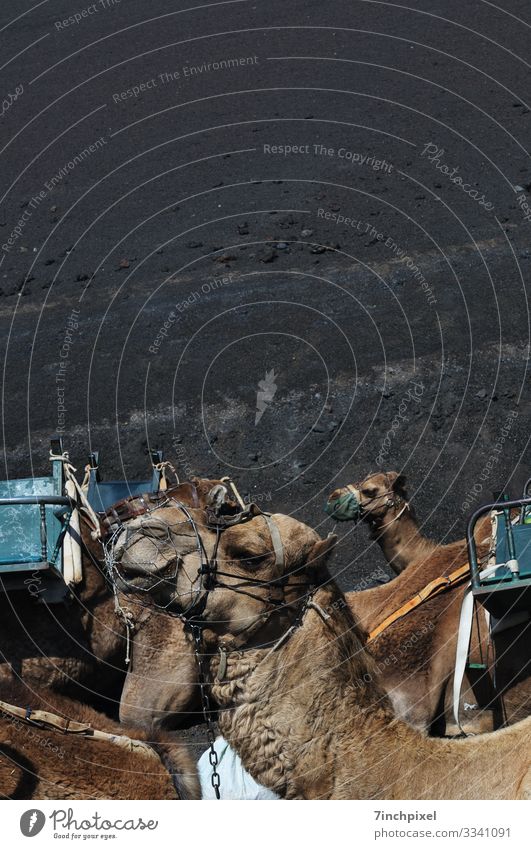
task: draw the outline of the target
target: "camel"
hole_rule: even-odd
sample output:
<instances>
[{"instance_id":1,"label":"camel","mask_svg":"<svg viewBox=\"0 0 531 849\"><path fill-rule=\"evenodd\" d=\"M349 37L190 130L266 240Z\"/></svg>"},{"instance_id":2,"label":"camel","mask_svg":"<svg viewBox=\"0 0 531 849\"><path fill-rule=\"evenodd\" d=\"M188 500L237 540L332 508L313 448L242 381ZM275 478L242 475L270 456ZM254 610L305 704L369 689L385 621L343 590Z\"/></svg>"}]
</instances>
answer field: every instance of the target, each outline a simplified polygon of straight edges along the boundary
<instances>
[{"instance_id":1,"label":"camel","mask_svg":"<svg viewBox=\"0 0 531 849\"><path fill-rule=\"evenodd\" d=\"M417 729L435 734L460 733L450 718L449 689L455 662L455 647L460 608L464 589L462 585L426 603L391 626L368 646L381 684L387 691L398 715ZM123 721L148 730L153 728L174 729L193 722L201 715L197 682L197 669L190 637L185 632L180 620L159 612L139 608L134 613L137 626L133 642L133 661L127 675L120 703L120 716ZM412 510L402 510L408 499L403 476L390 472L372 476L360 485L361 500L372 499L363 516L374 527L378 527L378 540L389 558L398 555L403 558L406 571L388 584L360 592L346 592L346 597L366 639L372 629L431 580L449 573L467 560L465 540L441 546L420 536ZM498 656L504 656L503 670L498 672L498 686L504 688L505 722L512 723L528 715L531 704L527 681L528 652L525 633L511 629L496 638ZM484 674L473 691L464 686L460 704L479 704L483 711L469 710L461 722L466 731L490 730L501 723L501 705L493 693L489 678ZM481 661L478 637L474 629L470 659ZM488 520L477 529L478 542L487 532ZM486 635L485 621L481 617L479 625L483 648ZM393 487L393 496L389 499L389 484ZM128 603L134 610L135 602L129 599Z\"/></svg>"},{"instance_id":2,"label":"camel","mask_svg":"<svg viewBox=\"0 0 531 849\"><path fill-rule=\"evenodd\" d=\"M441 704L453 672L457 624L463 588L458 588L433 601L394 625L370 646L382 684L390 695L398 715L420 730L445 733L444 714ZM137 626L133 641L133 661L127 675L120 703L120 717L124 721L146 729L157 728L174 729L195 721L200 714L196 664L190 639L179 620L154 610L136 609L132 599L127 602L133 610ZM400 556L408 564L404 578L370 590L346 593L351 608L367 633L397 607L430 580L466 561L465 541L442 546L420 537L412 509L403 511L407 496L404 477L390 472L372 476L358 486L362 501L372 499L363 514L366 521L378 529L378 541L389 558ZM514 703L509 705L509 721L515 721L528 713L525 694L517 687L514 691ZM478 698L464 689L462 701L475 702ZM482 729L492 728L492 717L482 716ZM413 559L415 537L418 541L419 558ZM490 698L488 690L483 696L483 703ZM146 678L157 685L145 686ZM393 487L393 496L389 498L389 486ZM470 729L470 715L465 728Z\"/></svg>"},{"instance_id":3,"label":"camel","mask_svg":"<svg viewBox=\"0 0 531 849\"><path fill-rule=\"evenodd\" d=\"M172 699L176 699L178 713L181 697L175 681L165 681L171 677L160 662L158 668L160 681L158 688L150 671L157 663L155 638L164 627L165 650L179 652L182 643L189 655L180 624L168 617L160 617L137 604L134 620L151 637L136 642L133 652L133 663L128 672L126 662L126 630L123 619L116 615L114 598L109 589L102 564L103 554L100 542L91 537L91 527L82 520L83 580L72 592L72 598L63 604L45 604L24 591L0 594L0 682L22 680L37 688L45 686L100 705L103 697L119 702L125 680L125 696L127 700L130 676L135 678L137 694L144 705L143 714L149 717L149 712L161 700L169 716L173 709ZM205 506L228 491L220 480L194 479L195 497L188 483L170 489L167 494L187 503ZM164 689L164 699L160 699L159 689ZM130 724L134 724L133 710Z\"/></svg>"},{"instance_id":4,"label":"camel","mask_svg":"<svg viewBox=\"0 0 531 849\"><path fill-rule=\"evenodd\" d=\"M457 730L445 721L444 698L454 670L457 626L464 587L460 586L425 604L392 626L369 646L381 683L387 691L398 715L420 730L441 734ZM375 626L435 577L449 573L467 560L465 540L441 546L420 536L412 510L403 510L407 500L404 477L394 472L372 476L357 487L365 504L364 518L378 531L378 540L388 558L401 557L407 571L390 583L364 591L346 593L346 597L366 637ZM200 714L197 668L190 639L179 620L160 613L137 610L134 617L138 623L133 642L134 663L128 673L120 705L120 718L139 727L173 729L195 721ZM514 650L502 649L507 657L515 657L511 667L506 669L506 679L513 684L524 675L528 653L524 645L525 637L519 637ZM507 721L512 722L528 714L528 697L524 686L514 686L507 698ZM466 716L466 730L487 730L492 728L493 717L482 713L478 723L475 711ZM493 698L484 678L484 693L474 694L463 689L462 702L487 704ZM479 659L477 637L474 633L471 656ZM481 635L485 638L485 623L480 621ZM483 535L487 528L482 524L477 535ZM497 722L499 706L495 703ZM415 561L414 551L421 553Z\"/></svg>"},{"instance_id":5,"label":"camel","mask_svg":"<svg viewBox=\"0 0 531 849\"><path fill-rule=\"evenodd\" d=\"M448 686L453 676L459 618L465 584L461 584L422 604L389 627L367 647L375 661L380 680L392 700L397 714L418 729L442 734L453 725L446 720L450 711ZM403 510L408 501L404 477L394 472L373 474L355 487L360 493L360 502L364 504L363 517L371 526L385 556L401 564L402 571L391 583L358 592L348 592L346 597L365 639L376 626L435 578L449 574L468 560L465 539L441 546L421 535L411 508ZM494 692L489 675L479 675L473 689L464 687L461 702L479 706L483 711L472 710L466 715L466 730L489 730L503 722L513 723L528 715L531 707L530 661L528 644L530 625L520 625L501 632L494 638L495 656L503 659L497 670L497 693L503 693L503 705ZM479 615L472 635L470 655L471 662L479 662L485 659L488 637L485 616ZM490 532L490 519L487 515L475 528L479 553L486 554ZM336 490L329 499L336 499L340 491Z\"/></svg>"},{"instance_id":6,"label":"camel","mask_svg":"<svg viewBox=\"0 0 531 849\"><path fill-rule=\"evenodd\" d=\"M32 713L40 719L36 711L43 710L108 733L109 740L81 736L77 733L64 733L51 727L40 727L14 715L4 705L0 705L0 792L3 798L20 799L201 799L196 767L185 746L160 733L149 739L146 733L121 725L96 711L49 690L43 690L37 693L21 683L4 683L0 690L2 702L22 706L31 705Z\"/></svg>"},{"instance_id":7,"label":"camel","mask_svg":"<svg viewBox=\"0 0 531 849\"><path fill-rule=\"evenodd\" d=\"M393 471L371 474L356 484L338 488L332 492L328 499L328 504L332 506L341 498L354 499L359 503L355 510L356 518L369 526L371 539L377 541L388 564L397 576L411 564L422 560L427 561L429 557L442 547L455 546L454 542L443 546L435 541L423 535L418 525L414 508L409 499L406 488L406 478L404 474ZM483 539L490 531L490 521L488 515L480 521L476 532L479 539ZM464 538L460 545L465 545Z\"/></svg>"},{"instance_id":8,"label":"camel","mask_svg":"<svg viewBox=\"0 0 531 849\"><path fill-rule=\"evenodd\" d=\"M345 598L330 577L326 562L337 538L321 540L316 532L291 517L275 514L271 516L284 547L281 562L271 549L268 525L258 516L246 523L224 529L220 539L201 510L190 510L192 523L183 526L182 517L170 508L156 516L130 522L128 536L117 539L113 554L120 573L130 577L149 573L158 578L171 564L178 568L172 599L186 621L201 628L203 653L210 656L211 689L221 709L220 729L254 779L287 799L504 799L531 798L531 717L511 727L494 733L458 740L428 738L395 716L390 699L378 683L374 662L363 646L357 624ZM210 581L205 583L194 536L197 529L208 558Z\"/></svg>"}]
</instances>

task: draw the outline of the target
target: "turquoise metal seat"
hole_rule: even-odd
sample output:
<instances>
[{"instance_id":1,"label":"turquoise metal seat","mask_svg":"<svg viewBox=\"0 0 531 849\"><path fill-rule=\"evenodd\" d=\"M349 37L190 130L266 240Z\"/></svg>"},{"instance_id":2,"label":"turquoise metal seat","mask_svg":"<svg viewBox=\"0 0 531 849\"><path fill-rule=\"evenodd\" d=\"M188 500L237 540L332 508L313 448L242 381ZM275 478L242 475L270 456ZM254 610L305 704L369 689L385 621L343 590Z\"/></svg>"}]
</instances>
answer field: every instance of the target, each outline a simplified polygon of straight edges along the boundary
<instances>
[{"instance_id":1,"label":"turquoise metal seat","mask_svg":"<svg viewBox=\"0 0 531 849\"><path fill-rule=\"evenodd\" d=\"M528 494L529 489L528 482L521 499L511 500L503 499L483 506L470 517L467 530L467 540L473 596L496 618L523 611L531 612L531 498ZM494 510L498 515L495 550L496 554L496 565L488 569L481 570L478 564L474 533L475 525L481 516ZM519 511L517 523L511 523L511 511L517 507Z\"/></svg>"},{"instance_id":2,"label":"turquoise metal seat","mask_svg":"<svg viewBox=\"0 0 531 849\"><path fill-rule=\"evenodd\" d=\"M71 501L63 494L64 482L62 461L53 460L51 476L8 480L0 482L0 577L28 572L53 570L57 576L62 576L62 542L68 526L72 508ZM62 454L61 440L52 440L52 453L57 456Z\"/></svg>"},{"instance_id":3,"label":"turquoise metal seat","mask_svg":"<svg viewBox=\"0 0 531 849\"><path fill-rule=\"evenodd\" d=\"M128 497L150 492L159 492L162 470L156 467L163 461L163 452L159 450L151 450L151 457L153 469L151 478L140 481L117 480L105 481L100 479L99 470L99 452L92 452L90 456L89 471L89 478L87 492L87 499L94 510L98 513L105 513L111 506Z\"/></svg>"}]
</instances>

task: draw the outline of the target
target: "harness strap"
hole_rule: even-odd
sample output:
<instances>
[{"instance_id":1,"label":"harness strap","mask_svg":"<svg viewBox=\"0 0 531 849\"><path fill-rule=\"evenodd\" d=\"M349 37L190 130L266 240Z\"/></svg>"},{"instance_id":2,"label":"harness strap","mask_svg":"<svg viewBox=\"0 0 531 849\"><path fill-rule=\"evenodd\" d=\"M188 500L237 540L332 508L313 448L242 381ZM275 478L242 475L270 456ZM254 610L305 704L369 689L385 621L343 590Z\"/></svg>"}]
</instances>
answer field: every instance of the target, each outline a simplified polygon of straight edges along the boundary
<instances>
[{"instance_id":1,"label":"harness strap","mask_svg":"<svg viewBox=\"0 0 531 849\"><path fill-rule=\"evenodd\" d=\"M276 524L270 514L262 513L263 517L267 524L271 538L275 555L275 567L281 567L284 565L284 549L280 533Z\"/></svg>"},{"instance_id":2,"label":"harness strap","mask_svg":"<svg viewBox=\"0 0 531 849\"><path fill-rule=\"evenodd\" d=\"M234 482L230 476L225 476L220 480L224 483L228 483L234 495L242 510L246 510L246 505L241 496Z\"/></svg>"},{"instance_id":3,"label":"harness strap","mask_svg":"<svg viewBox=\"0 0 531 849\"><path fill-rule=\"evenodd\" d=\"M177 472L175 468L171 462L167 461L162 461L152 465L154 470L158 471L160 475L159 491L166 491L168 488L168 480L166 476L166 468L172 471L176 479L176 484L174 485L180 486L180 480Z\"/></svg>"},{"instance_id":4,"label":"harness strap","mask_svg":"<svg viewBox=\"0 0 531 849\"><path fill-rule=\"evenodd\" d=\"M0 700L0 712L31 725L60 732L64 734L72 734L87 738L109 742L129 751L138 751L156 760L160 760L156 752L145 742L122 735L118 735L92 728L92 726L43 710L31 710L31 708L22 708Z\"/></svg>"},{"instance_id":5,"label":"harness strap","mask_svg":"<svg viewBox=\"0 0 531 849\"><path fill-rule=\"evenodd\" d=\"M384 530L392 524L397 521L398 521L405 511L410 509L409 501L408 503L406 500L404 504L395 517L388 522L382 524L380 529Z\"/></svg>"},{"instance_id":6,"label":"harness strap","mask_svg":"<svg viewBox=\"0 0 531 849\"><path fill-rule=\"evenodd\" d=\"M456 657L453 684L453 711L455 722L461 733L465 733L461 725L459 715L460 698L463 679L465 674L469 651L474 607L474 598L471 592L470 586L468 586L465 591L461 608L457 643L456 650Z\"/></svg>"},{"instance_id":7,"label":"harness strap","mask_svg":"<svg viewBox=\"0 0 531 849\"><path fill-rule=\"evenodd\" d=\"M465 563L447 576L442 576L433 580L386 618L368 634L367 643L371 642L396 621L402 618L411 611L433 597L462 583L466 580L469 575L469 564Z\"/></svg>"},{"instance_id":8,"label":"harness strap","mask_svg":"<svg viewBox=\"0 0 531 849\"><path fill-rule=\"evenodd\" d=\"M461 608L456 651L456 658L453 682L453 712L455 721L460 731L464 734L459 718L460 696L468 659L472 627L474 607L474 600L470 584L466 589ZM492 622L491 618L486 619L491 637L507 628L516 626L529 618L529 614L525 612L522 617L517 613ZM495 572L501 564L492 564L480 572L480 578L484 579Z\"/></svg>"}]
</instances>

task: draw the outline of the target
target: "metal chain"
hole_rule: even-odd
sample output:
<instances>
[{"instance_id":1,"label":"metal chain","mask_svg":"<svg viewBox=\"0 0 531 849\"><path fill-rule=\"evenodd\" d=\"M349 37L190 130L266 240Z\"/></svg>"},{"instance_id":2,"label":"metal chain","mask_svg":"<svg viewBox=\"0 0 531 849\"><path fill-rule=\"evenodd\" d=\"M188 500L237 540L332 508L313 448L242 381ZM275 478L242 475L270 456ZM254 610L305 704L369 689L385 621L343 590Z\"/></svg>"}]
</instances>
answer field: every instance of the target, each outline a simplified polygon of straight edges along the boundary
<instances>
[{"instance_id":1,"label":"metal chain","mask_svg":"<svg viewBox=\"0 0 531 849\"><path fill-rule=\"evenodd\" d=\"M220 776L217 771L217 767L219 763L217 753L215 749L215 729L212 717L212 711L207 690L207 684L203 665L202 654L201 631L199 626L191 624L190 626L195 644L195 653L197 662L199 677L199 683L203 713L207 728L207 737L210 749L209 756L209 761L212 768L211 783L217 799L221 800L220 791Z\"/></svg>"}]
</instances>

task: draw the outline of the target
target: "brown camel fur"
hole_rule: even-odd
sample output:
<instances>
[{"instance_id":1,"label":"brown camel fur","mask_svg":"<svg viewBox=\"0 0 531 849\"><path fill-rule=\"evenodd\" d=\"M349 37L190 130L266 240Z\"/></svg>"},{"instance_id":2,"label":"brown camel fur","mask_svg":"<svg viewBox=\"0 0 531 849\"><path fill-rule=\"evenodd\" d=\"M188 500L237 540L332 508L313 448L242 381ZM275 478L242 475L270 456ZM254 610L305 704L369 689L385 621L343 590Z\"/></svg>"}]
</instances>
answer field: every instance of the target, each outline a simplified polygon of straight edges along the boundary
<instances>
[{"instance_id":1,"label":"brown camel fur","mask_svg":"<svg viewBox=\"0 0 531 849\"><path fill-rule=\"evenodd\" d=\"M135 626L131 648L131 660L122 691L120 702L120 721L148 730L155 729L172 730L194 722L202 715L197 677L197 666L190 635L185 632L181 620L159 610L147 608L144 604L137 604L134 598L121 596L125 607L130 610ZM226 489L221 481L206 479L194 479L198 490L200 505L211 504L216 497L219 504L224 495L220 488ZM226 494L224 502L224 511L231 513L241 509ZM182 490L178 495L179 501L193 507L190 499L184 499ZM156 515L163 515L170 508L162 507ZM129 527L134 528L134 523L128 523Z\"/></svg>"},{"instance_id":2,"label":"brown camel fur","mask_svg":"<svg viewBox=\"0 0 531 849\"><path fill-rule=\"evenodd\" d=\"M3 798L26 799L200 799L200 792L196 766L186 747L161 733L149 737L144 732L125 727L88 707L49 690L37 693L21 684L11 683L0 688L0 696L3 701L23 707L30 705L33 710L45 710L91 726L95 729L148 742L148 750L135 748L132 752L109 741L96 740L32 725L14 717L0 709L0 792Z\"/></svg>"},{"instance_id":3,"label":"brown camel fur","mask_svg":"<svg viewBox=\"0 0 531 849\"><path fill-rule=\"evenodd\" d=\"M531 793L531 718L508 730L460 741L429 739L395 717L390 700L376 681L373 661L363 648L350 609L329 575L324 562L336 538L322 541L314 531L288 516L273 515L284 545L284 563L278 566L261 517L222 532L217 568L224 570L223 581L206 589L197 571L198 559L189 536L168 509L163 516L145 523L132 522L130 536L116 545L115 558L123 575L138 575L148 562L155 571L167 569L170 546L155 554L154 540L163 538L161 523L166 522L173 543L174 563L178 565L175 601L185 613L192 598L204 603L202 615L205 650L212 655L213 694L224 709L220 719L220 728L254 778L286 798L525 798ZM215 534L206 525L200 511L192 511L210 558L215 550ZM227 668L220 679L220 647L227 653ZM306 596L313 584L313 609L307 607ZM240 592L246 581L253 586L252 594Z\"/></svg>"},{"instance_id":4,"label":"brown camel fur","mask_svg":"<svg viewBox=\"0 0 531 849\"><path fill-rule=\"evenodd\" d=\"M248 673L249 660L239 651L228 667L229 684L213 682L213 693L225 709L220 718L220 730L239 754L245 767L255 779L285 798L350 799L499 799L531 798L531 717L508 729L463 740L427 738L396 717L390 701L375 681L373 664L363 649L350 612L337 588L331 582L317 592L314 599L332 617L325 622L314 609L307 612L303 624L285 644L267 658L265 649L253 652L255 665Z\"/></svg>"}]
</instances>

